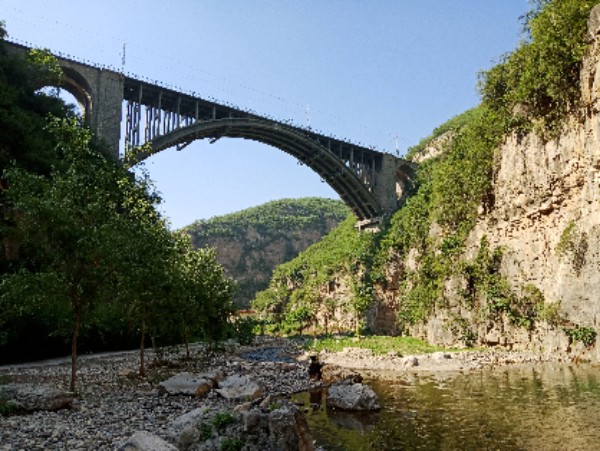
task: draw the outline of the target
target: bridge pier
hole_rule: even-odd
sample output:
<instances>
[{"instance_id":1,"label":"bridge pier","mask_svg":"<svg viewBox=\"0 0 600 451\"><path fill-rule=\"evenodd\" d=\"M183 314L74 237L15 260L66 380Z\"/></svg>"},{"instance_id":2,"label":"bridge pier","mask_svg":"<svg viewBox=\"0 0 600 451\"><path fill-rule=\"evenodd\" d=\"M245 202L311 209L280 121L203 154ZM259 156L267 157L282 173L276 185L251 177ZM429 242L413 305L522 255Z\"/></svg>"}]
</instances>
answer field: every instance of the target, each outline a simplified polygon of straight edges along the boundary
<instances>
[{"instance_id":1,"label":"bridge pier","mask_svg":"<svg viewBox=\"0 0 600 451\"><path fill-rule=\"evenodd\" d=\"M122 104L125 78L123 74L104 68L99 68L68 60L59 59L63 74L62 87L73 95L78 101L84 113L85 122L95 134L109 146L115 158L119 159L119 147L122 116Z\"/></svg>"},{"instance_id":2,"label":"bridge pier","mask_svg":"<svg viewBox=\"0 0 600 451\"><path fill-rule=\"evenodd\" d=\"M375 180L373 188L373 195L380 206L382 211L382 217L374 218L368 223L379 223L383 217L390 215L400 208L412 190L415 174L416 165L396 157L390 154L382 154L381 167L375 174ZM362 226L367 226L367 223Z\"/></svg>"},{"instance_id":3,"label":"bridge pier","mask_svg":"<svg viewBox=\"0 0 600 451\"><path fill-rule=\"evenodd\" d=\"M124 76L119 73L104 69L99 72L92 89L93 106L89 126L95 132L97 136L104 140L112 151L115 158L119 159L119 147L122 116L122 103L124 84Z\"/></svg>"},{"instance_id":4,"label":"bridge pier","mask_svg":"<svg viewBox=\"0 0 600 451\"><path fill-rule=\"evenodd\" d=\"M397 188L396 173L398 168L396 163L397 159L392 155L388 154L382 154L381 169L376 172L373 190L373 194L380 206L384 214L389 214L395 211L398 207L398 199L396 195Z\"/></svg>"}]
</instances>

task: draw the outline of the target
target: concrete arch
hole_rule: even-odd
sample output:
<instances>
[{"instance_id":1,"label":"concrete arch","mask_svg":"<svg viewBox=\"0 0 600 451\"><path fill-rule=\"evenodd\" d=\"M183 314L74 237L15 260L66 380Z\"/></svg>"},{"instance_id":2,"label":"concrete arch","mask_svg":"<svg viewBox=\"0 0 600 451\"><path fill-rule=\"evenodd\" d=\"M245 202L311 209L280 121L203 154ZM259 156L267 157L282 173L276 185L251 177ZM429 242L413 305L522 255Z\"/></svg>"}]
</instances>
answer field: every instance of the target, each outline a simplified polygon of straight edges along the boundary
<instances>
[{"instance_id":1,"label":"concrete arch","mask_svg":"<svg viewBox=\"0 0 600 451\"><path fill-rule=\"evenodd\" d=\"M92 116L92 112L94 105L92 94L92 90L88 82L85 77L71 67L65 66L61 66L63 73L61 80L60 87L72 94L78 102L83 114L84 121L89 122Z\"/></svg>"},{"instance_id":2,"label":"concrete arch","mask_svg":"<svg viewBox=\"0 0 600 451\"><path fill-rule=\"evenodd\" d=\"M381 206L375 197L355 172L351 169L331 151L313 139L309 135L286 125L253 117L229 118L198 122L188 126L176 129L151 141L152 152L141 151L131 158L130 162L134 164L153 154L177 145L186 145L195 140L208 138L214 140L224 137L248 139L266 144L282 150L307 166L315 172L339 194L341 198L353 211L360 220L370 220L383 214Z\"/></svg>"}]
</instances>

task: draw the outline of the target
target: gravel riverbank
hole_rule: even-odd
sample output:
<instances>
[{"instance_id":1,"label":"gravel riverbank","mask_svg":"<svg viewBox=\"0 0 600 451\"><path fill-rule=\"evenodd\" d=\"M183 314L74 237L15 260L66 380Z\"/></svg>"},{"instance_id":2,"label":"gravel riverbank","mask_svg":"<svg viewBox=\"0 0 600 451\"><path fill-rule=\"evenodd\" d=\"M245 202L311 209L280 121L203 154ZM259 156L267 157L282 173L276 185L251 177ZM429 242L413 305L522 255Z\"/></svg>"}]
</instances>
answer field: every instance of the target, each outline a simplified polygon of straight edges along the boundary
<instances>
[{"instance_id":1,"label":"gravel riverbank","mask_svg":"<svg viewBox=\"0 0 600 451\"><path fill-rule=\"evenodd\" d=\"M208 356L201 347L193 349L195 358L187 363L180 354L172 353L168 356L169 365L150 367L146 379L135 376L139 362L138 353L130 352L82 357L78 374L79 392L71 408L57 411L40 411L25 415L0 417L0 451L54 449L77 450L112 450L138 430L151 432L165 439L171 423L178 417L199 407L232 409L241 402L223 398L213 391L202 398L182 395L170 396L159 392L157 383L179 372L199 372L209 369L218 369L227 374L248 374L267 390L265 395L277 396L290 394L320 385L308 378L307 364L294 359L300 352L294 343L283 340L265 340L248 350L254 353L244 359L245 348L239 348L234 352L223 352ZM67 390L71 366L65 359L36 364L0 367L0 377L16 382L47 383Z\"/></svg>"},{"instance_id":2,"label":"gravel riverbank","mask_svg":"<svg viewBox=\"0 0 600 451\"><path fill-rule=\"evenodd\" d=\"M320 382L308 378L308 352L302 350L296 342L282 339L262 338L251 348L237 348L209 355L200 347L194 348L194 360L184 361L182 351L169 354L168 365L149 367L147 378L137 378L136 372L139 362L137 352L128 352L82 357L78 374L80 388L71 408L57 411L40 411L25 415L18 415L0 418L0 451L56 449L81 450L114 449L136 431L149 431L166 440L169 427L176 418L197 408L223 408L233 410L241 401L223 399L214 390L202 397L178 395L171 396L161 393L157 383L179 372L199 372L217 369L229 375L237 374L250 376L264 388L263 399L268 396L283 396L320 386ZM484 351L449 353L444 352L419 356L373 355L371 351L350 348L338 353L320 352L319 361L362 371L406 372L425 371L466 371L517 363L536 363L549 360L530 353L513 353L498 351ZM0 368L0 377L15 382L45 383L66 389L71 371L67 360ZM149 363L154 355L150 353Z\"/></svg>"}]
</instances>

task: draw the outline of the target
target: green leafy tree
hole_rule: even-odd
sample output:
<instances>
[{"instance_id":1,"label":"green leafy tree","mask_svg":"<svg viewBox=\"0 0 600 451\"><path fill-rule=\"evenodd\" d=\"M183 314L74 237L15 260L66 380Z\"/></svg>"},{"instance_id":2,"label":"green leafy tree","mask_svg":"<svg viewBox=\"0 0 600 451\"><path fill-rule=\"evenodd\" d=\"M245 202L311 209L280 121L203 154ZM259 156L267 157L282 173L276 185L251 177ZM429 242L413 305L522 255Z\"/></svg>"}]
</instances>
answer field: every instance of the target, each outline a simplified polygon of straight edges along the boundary
<instances>
[{"instance_id":1,"label":"green leafy tree","mask_svg":"<svg viewBox=\"0 0 600 451\"><path fill-rule=\"evenodd\" d=\"M118 304L125 317L139 332L140 365L139 372L140 376L145 376L145 344L149 333L154 342L163 333L171 316L160 310L168 311L164 304L173 297L174 283L175 279L173 261L176 251L175 240L155 208L158 198L154 193L148 177L138 180L128 177L118 179L118 186L122 196L122 210L117 218L119 225L114 239L117 246L113 250L115 258L115 276L117 280L116 292L112 293L111 299Z\"/></svg>"},{"instance_id":2,"label":"green leafy tree","mask_svg":"<svg viewBox=\"0 0 600 451\"><path fill-rule=\"evenodd\" d=\"M525 17L525 30L528 36L514 52L503 57L499 64L482 74L480 88L484 103L505 116L511 129L525 131L534 130L544 135L555 135L560 129L563 120L568 113L575 113L581 105L580 90L580 73L584 56L589 45L587 37L587 21L591 9L597 4L597 0L541 0L536 2L535 8Z\"/></svg>"},{"instance_id":3,"label":"green leafy tree","mask_svg":"<svg viewBox=\"0 0 600 451\"><path fill-rule=\"evenodd\" d=\"M77 356L78 340L84 326L85 315L97 305L107 301L111 295L109 287L117 284L116 276L121 269L120 253L115 251L121 243L119 239L120 228L123 223L121 215L123 201L119 184L127 175L90 145L91 134L75 120L55 119L50 122L49 128L56 137L60 151L64 155L66 170L55 170L49 178L17 168L8 169L4 174L9 187L5 193L14 227L8 230L21 246L23 266L18 273L4 275L3 296L9 298L19 294L15 287L26 286L35 291L33 299L42 299L46 304L70 309L71 316L67 323L58 327L57 333L71 337L71 391L76 389ZM28 302L26 297L19 302Z\"/></svg>"},{"instance_id":4,"label":"green leafy tree","mask_svg":"<svg viewBox=\"0 0 600 451\"><path fill-rule=\"evenodd\" d=\"M163 285L162 295L148 303L149 322L151 333L164 339L182 342L186 349L186 357L190 358L189 343L195 339L205 340L212 344L225 339L229 331L229 320L235 311L233 300L235 285L233 280L225 276L222 266L217 263L215 250L211 248L193 249L189 236L181 232L176 232L170 235L171 253L163 259L163 267L167 268L168 282Z\"/></svg>"},{"instance_id":5,"label":"green leafy tree","mask_svg":"<svg viewBox=\"0 0 600 451\"><path fill-rule=\"evenodd\" d=\"M184 292L185 296L183 304L186 308L185 316L182 322L182 335L186 344L189 336L197 336L211 343L222 340L226 337L228 321L234 311L233 296L235 288L235 282L224 275L223 267L217 263L215 250L211 248L205 248L197 250L193 250L190 245L184 256L183 263Z\"/></svg>"}]
</instances>

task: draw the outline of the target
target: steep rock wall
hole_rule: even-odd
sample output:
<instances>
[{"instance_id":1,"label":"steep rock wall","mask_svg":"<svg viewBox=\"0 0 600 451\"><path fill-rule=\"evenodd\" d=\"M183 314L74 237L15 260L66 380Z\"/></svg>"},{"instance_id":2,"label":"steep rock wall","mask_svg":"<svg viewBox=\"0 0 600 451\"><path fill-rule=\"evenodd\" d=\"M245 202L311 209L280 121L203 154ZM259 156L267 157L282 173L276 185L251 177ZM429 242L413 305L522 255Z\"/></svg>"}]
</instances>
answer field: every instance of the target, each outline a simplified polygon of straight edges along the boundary
<instances>
[{"instance_id":1,"label":"steep rock wall","mask_svg":"<svg viewBox=\"0 0 600 451\"><path fill-rule=\"evenodd\" d=\"M289 232L285 235L281 235L259 231L251 227L234 237L210 237L202 240L197 239L195 243L196 247L213 247L217 249L217 260L225 269L227 275L234 278L241 289L236 294L235 302L238 307L247 308L256 291L266 288L273 270L278 265L290 260L307 248L321 239L326 232L319 228L306 228L305 230ZM336 221L332 220L326 223L327 231L337 225Z\"/></svg>"},{"instance_id":2,"label":"steep rock wall","mask_svg":"<svg viewBox=\"0 0 600 451\"><path fill-rule=\"evenodd\" d=\"M503 248L501 272L517 295L523 295L528 287L536 287L543 296L545 304L557 304L565 324L600 329L600 7L595 7L589 21L589 34L592 44L581 74L582 98L584 102L582 118L572 118L558 138L547 142L533 134L523 137L509 136L499 150L493 185L494 207L486 213L480 212L477 224L467 240L465 260L474 260L483 236L487 237L491 248ZM446 309L436 310L426 322L410 331L437 343L456 344L458 337L451 324L456 316L466 319L475 330L480 343L542 350L546 352L572 352L577 345L569 342L561 327L539 324L533 332L515 326L503 316L487 323L456 301L458 289L449 282L450 302ZM589 358L600 362L600 345L586 351ZM384 302L396 297L383 290L380 298Z\"/></svg>"}]
</instances>

